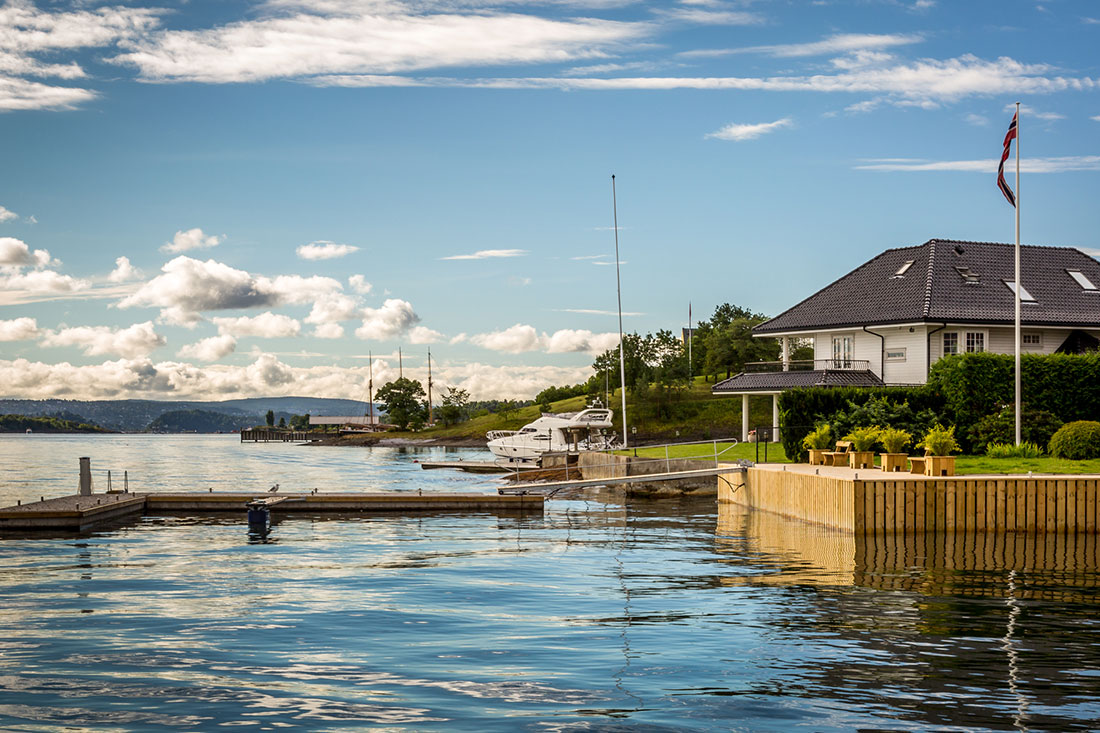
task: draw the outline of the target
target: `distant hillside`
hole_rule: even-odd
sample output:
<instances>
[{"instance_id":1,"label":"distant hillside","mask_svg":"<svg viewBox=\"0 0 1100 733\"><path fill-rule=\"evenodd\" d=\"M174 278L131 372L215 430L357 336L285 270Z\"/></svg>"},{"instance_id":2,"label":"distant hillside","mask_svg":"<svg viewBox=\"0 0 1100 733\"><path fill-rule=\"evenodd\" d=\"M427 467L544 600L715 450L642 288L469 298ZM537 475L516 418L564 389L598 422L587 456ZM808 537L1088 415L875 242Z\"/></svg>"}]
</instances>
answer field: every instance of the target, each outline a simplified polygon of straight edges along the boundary
<instances>
[{"instance_id":1,"label":"distant hillside","mask_svg":"<svg viewBox=\"0 0 1100 733\"><path fill-rule=\"evenodd\" d=\"M28 430L43 433L84 433L109 432L98 426L51 417L28 417L23 415L7 414L0 416L0 432L13 432L24 433Z\"/></svg>"},{"instance_id":2,"label":"distant hillside","mask_svg":"<svg viewBox=\"0 0 1100 733\"><path fill-rule=\"evenodd\" d=\"M149 424L146 428L146 432L163 433L178 433L185 432L208 433L231 432L245 428L252 427L262 421L206 410L191 409L165 412Z\"/></svg>"},{"instance_id":3,"label":"distant hillside","mask_svg":"<svg viewBox=\"0 0 1100 733\"><path fill-rule=\"evenodd\" d=\"M36 417L46 417L58 415L76 415L109 429L127 432L140 432L164 413L185 410L200 410L228 415L244 420L249 426L263 423L267 410L274 410L276 423L282 418L288 422L294 414L331 415L362 415L368 411L364 403L351 400L298 397L280 397L276 398L256 398L215 402L189 401L117 400L90 401L53 399L39 400L0 399L0 414L6 413Z\"/></svg>"}]
</instances>

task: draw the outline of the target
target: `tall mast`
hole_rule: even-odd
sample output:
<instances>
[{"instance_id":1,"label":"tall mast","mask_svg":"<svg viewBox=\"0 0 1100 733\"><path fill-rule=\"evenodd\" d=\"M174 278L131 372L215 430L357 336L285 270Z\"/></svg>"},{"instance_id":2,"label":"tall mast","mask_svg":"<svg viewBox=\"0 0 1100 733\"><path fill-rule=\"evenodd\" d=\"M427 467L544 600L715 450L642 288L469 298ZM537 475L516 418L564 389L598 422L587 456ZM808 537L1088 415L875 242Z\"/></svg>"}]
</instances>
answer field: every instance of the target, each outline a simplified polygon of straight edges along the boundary
<instances>
[{"instance_id":1,"label":"tall mast","mask_svg":"<svg viewBox=\"0 0 1100 733\"><path fill-rule=\"evenodd\" d=\"M1014 325L1015 349L1015 445L1019 446L1021 442L1021 294L1023 287L1021 280L1020 227L1020 122L1019 117L1021 104L1016 102L1016 158L1015 219L1015 321Z\"/></svg>"},{"instance_id":2,"label":"tall mast","mask_svg":"<svg viewBox=\"0 0 1100 733\"><path fill-rule=\"evenodd\" d=\"M369 368L368 391L368 406L371 426L373 427L374 423L373 404L373 359L372 352L368 351Z\"/></svg>"},{"instance_id":3,"label":"tall mast","mask_svg":"<svg viewBox=\"0 0 1100 733\"><path fill-rule=\"evenodd\" d=\"M615 181L615 175L612 173L613 205L613 215L616 263L616 273L618 308L620 367L621 394L622 400L623 442L624 449L628 445L627 432L627 416L625 382L625 368L622 321L620 268L617 217L617 203Z\"/></svg>"},{"instance_id":4,"label":"tall mast","mask_svg":"<svg viewBox=\"0 0 1100 733\"><path fill-rule=\"evenodd\" d=\"M399 346L399 379L403 377L403 369L402 352Z\"/></svg>"},{"instance_id":5,"label":"tall mast","mask_svg":"<svg viewBox=\"0 0 1100 733\"><path fill-rule=\"evenodd\" d=\"M428 350L428 373L427 388L428 410L427 422L430 426L432 422L432 385L431 360L430 347Z\"/></svg>"}]
</instances>

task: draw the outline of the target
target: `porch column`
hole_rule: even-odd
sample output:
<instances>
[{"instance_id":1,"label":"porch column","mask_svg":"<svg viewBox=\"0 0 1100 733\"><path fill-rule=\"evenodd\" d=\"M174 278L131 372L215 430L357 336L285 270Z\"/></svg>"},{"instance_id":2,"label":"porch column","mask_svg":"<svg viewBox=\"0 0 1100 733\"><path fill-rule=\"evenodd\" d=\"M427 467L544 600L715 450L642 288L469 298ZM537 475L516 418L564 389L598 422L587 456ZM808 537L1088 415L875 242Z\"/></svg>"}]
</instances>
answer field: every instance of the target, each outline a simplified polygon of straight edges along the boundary
<instances>
[{"instance_id":1,"label":"porch column","mask_svg":"<svg viewBox=\"0 0 1100 733\"><path fill-rule=\"evenodd\" d=\"M781 341L782 345L782 355L783 371L789 371L789 366L790 355L789 348L789 336L783 336Z\"/></svg>"},{"instance_id":2,"label":"porch column","mask_svg":"<svg viewBox=\"0 0 1100 733\"><path fill-rule=\"evenodd\" d=\"M778 427L779 421L778 394L772 394L772 421L773 429L771 432L771 442L779 442L779 432Z\"/></svg>"},{"instance_id":3,"label":"porch column","mask_svg":"<svg viewBox=\"0 0 1100 733\"><path fill-rule=\"evenodd\" d=\"M742 442L748 442L749 424L749 396L747 393L742 395Z\"/></svg>"}]
</instances>

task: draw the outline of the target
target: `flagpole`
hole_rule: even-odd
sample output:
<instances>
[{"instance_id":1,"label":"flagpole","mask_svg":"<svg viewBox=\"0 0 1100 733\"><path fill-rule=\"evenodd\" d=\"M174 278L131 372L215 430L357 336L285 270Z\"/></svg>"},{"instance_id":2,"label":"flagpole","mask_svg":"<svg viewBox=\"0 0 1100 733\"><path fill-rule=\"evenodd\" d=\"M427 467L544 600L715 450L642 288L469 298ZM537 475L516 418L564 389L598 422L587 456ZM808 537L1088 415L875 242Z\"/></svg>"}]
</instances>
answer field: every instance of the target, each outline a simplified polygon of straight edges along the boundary
<instances>
[{"instance_id":1,"label":"flagpole","mask_svg":"<svg viewBox=\"0 0 1100 733\"><path fill-rule=\"evenodd\" d=\"M1015 293L1015 445L1019 446L1021 442L1021 294L1023 287L1021 280L1020 219L1020 123L1019 116L1021 104L1016 102L1016 149L1015 224L1015 280L1016 284Z\"/></svg>"},{"instance_id":2,"label":"flagpole","mask_svg":"<svg viewBox=\"0 0 1100 733\"><path fill-rule=\"evenodd\" d=\"M619 271L619 257L616 190L615 185L615 174L611 178L613 193L613 215L616 263L616 272L618 307L618 315L620 342L619 344L622 409L623 441L623 447L626 448L628 444L627 433L627 421L624 353L621 299L621 283Z\"/></svg>"},{"instance_id":3,"label":"flagpole","mask_svg":"<svg viewBox=\"0 0 1100 733\"><path fill-rule=\"evenodd\" d=\"M692 317L691 304L689 300L689 315L688 338L689 364L689 379L693 381L692 347L693 332L692 325Z\"/></svg>"}]
</instances>

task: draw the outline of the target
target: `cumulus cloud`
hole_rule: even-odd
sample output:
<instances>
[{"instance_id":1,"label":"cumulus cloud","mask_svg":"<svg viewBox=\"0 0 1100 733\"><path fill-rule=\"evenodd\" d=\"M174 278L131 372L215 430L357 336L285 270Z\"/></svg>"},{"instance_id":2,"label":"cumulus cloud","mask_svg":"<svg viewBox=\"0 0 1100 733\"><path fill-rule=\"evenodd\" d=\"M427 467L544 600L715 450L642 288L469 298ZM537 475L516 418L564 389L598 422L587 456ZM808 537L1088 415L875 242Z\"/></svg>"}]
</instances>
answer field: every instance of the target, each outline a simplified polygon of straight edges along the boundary
<instances>
[{"instance_id":1,"label":"cumulus cloud","mask_svg":"<svg viewBox=\"0 0 1100 733\"><path fill-rule=\"evenodd\" d=\"M20 267L27 266L41 268L51 265L51 258L49 252L43 249L30 250L29 246L21 240L10 237L0 237L0 266L11 266ZM52 264L59 264L55 260Z\"/></svg>"},{"instance_id":2,"label":"cumulus cloud","mask_svg":"<svg viewBox=\"0 0 1100 733\"><path fill-rule=\"evenodd\" d=\"M409 331L409 341L413 344L431 344L440 342L446 339L444 334L429 328L422 326L416 326Z\"/></svg>"},{"instance_id":3,"label":"cumulus cloud","mask_svg":"<svg viewBox=\"0 0 1100 733\"><path fill-rule=\"evenodd\" d=\"M237 337L284 338L297 336L302 328L298 321L285 315L268 312L252 317L216 317L210 320L218 327L219 334Z\"/></svg>"},{"instance_id":4,"label":"cumulus cloud","mask_svg":"<svg viewBox=\"0 0 1100 733\"><path fill-rule=\"evenodd\" d=\"M165 252L176 253L198 249L207 249L215 247L224 240L224 236L212 235L206 235L201 228L194 228L187 230L181 230L176 232L171 242L165 243L160 249Z\"/></svg>"},{"instance_id":5,"label":"cumulus cloud","mask_svg":"<svg viewBox=\"0 0 1100 733\"><path fill-rule=\"evenodd\" d=\"M337 323L322 323L315 327L313 334L316 338L327 339L336 339L344 337L344 327Z\"/></svg>"},{"instance_id":6,"label":"cumulus cloud","mask_svg":"<svg viewBox=\"0 0 1100 733\"><path fill-rule=\"evenodd\" d=\"M398 299L387 299L379 309L364 308L362 312L363 321L361 326L355 330L355 334L358 338L366 340L384 340L403 334L420 321L420 317L414 311L411 304L406 301Z\"/></svg>"},{"instance_id":7,"label":"cumulus cloud","mask_svg":"<svg viewBox=\"0 0 1100 733\"><path fill-rule=\"evenodd\" d=\"M354 253L360 249L356 246L345 244L340 244L329 241L316 241L309 244L300 246L296 249L296 253L299 258L309 260L323 260L339 258Z\"/></svg>"},{"instance_id":8,"label":"cumulus cloud","mask_svg":"<svg viewBox=\"0 0 1100 733\"><path fill-rule=\"evenodd\" d=\"M561 329L552 334L540 333L532 326L518 323L504 330L474 335L468 339L476 345L492 350L508 353L521 353L542 350L548 353L601 353L618 344L618 333L594 333L588 330Z\"/></svg>"},{"instance_id":9,"label":"cumulus cloud","mask_svg":"<svg viewBox=\"0 0 1100 733\"><path fill-rule=\"evenodd\" d=\"M311 324L331 324L356 319L362 316L361 305L358 299L342 293L327 293L316 299L310 313L304 321Z\"/></svg>"},{"instance_id":10,"label":"cumulus cloud","mask_svg":"<svg viewBox=\"0 0 1100 733\"><path fill-rule=\"evenodd\" d=\"M19 218L17 214L9 210L5 206L0 206L0 222L4 222Z\"/></svg>"},{"instance_id":11,"label":"cumulus cloud","mask_svg":"<svg viewBox=\"0 0 1100 733\"><path fill-rule=\"evenodd\" d=\"M230 335L221 335L203 339L195 343L186 345L181 348L177 355L182 358L188 358L206 362L216 361L235 351L237 343L237 339Z\"/></svg>"},{"instance_id":12,"label":"cumulus cloud","mask_svg":"<svg viewBox=\"0 0 1100 733\"><path fill-rule=\"evenodd\" d=\"M0 342L31 340L38 338L40 333L35 318L22 317L9 320L0 320Z\"/></svg>"},{"instance_id":13,"label":"cumulus cloud","mask_svg":"<svg viewBox=\"0 0 1100 733\"><path fill-rule=\"evenodd\" d=\"M537 350L541 347L542 341L536 329L529 325L518 323L508 328L500 331L474 335L469 339L473 343L487 349L509 353L520 353Z\"/></svg>"},{"instance_id":14,"label":"cumulus cloud","mask_svg":"<svg viewBox=\"0 0 1100 733\"><path fill-rule=\"evenodd\" d=\"M372 284L366 281L363 275L356 274L349 276L348 280L349 286L356 293L365 295L370 293L372 289Z\"/></svg>"},{"instance_id":15,"label":"cumulus cloud","mask_svg":"<svg viewBox=\"0 0 1100 733\"><path fill-rule=\"evenodd\" d=\"M708 138L736 141L751 140L778 129L792 126L792 121L789 117L768 123L744 124L732 123L704 137Z\"/></svg>"},{"instance_id":16,"label":"cumulus cloud","mask_svg":"<svg viewBox=\"0 0 1100 733\"><path fill-rule=\"evenodd\" d=\"M442 260L476 260L496 258L507 258L523 256L527 254L527 250L517 249L494 249L492 250L483 250L475 252L471 254L462 254L449 256L440 258Z\"/></svg>"},{"instance_id":17,"label":"cumulus cloud","mask_svg":"<svg viewBox=\"0 0 1100 733\"><path fill-rule=\"evenodd\" d=\"M550 353L574 353L578 352L601 353L618 345L619 337L617 333L595 333L585 330L562 329L545 338L546 350Z\"/></svg>"},{"instance_id":18,"label":"cumulus cloud","mask_svg":"<svg viewBox=\"0 0 1100 733\"><path fill-rule=\"evenodd\" d=\"M145 357L157 348L166 344L166 339L155 332L152 322L147 322L131 325L124 329L117 329L105 326L90 326L68 328L49 332L44 336L41 342L43 346L52 347L74 346L82 349L85 355L116 355L127 358Z\"/></svg>"},{"instance_id":19,"label":"cumulus cloud","mask_svg":"<svg viewBox=\"0 0 1100 733\"><path fill-rule=\"evenodd\" d=\"M116 268L108 275L109 282L121 283L142 278L142 272L132 266L128 258L123 255L115 259Z\"/></svg>"},{"instance_id":20,"label":"cumulus cloud","mask_svg":"<svg viewBox=\"0 0 1100 733\"><path fill-rule=\"evenodd\" d=\"M257 277L214 260L201 261L181 255L162 266L162 273L143 285L133 294L119 301L118 306L124 308L143 306L161 308L161 320L178 325L193 326L201 319L201 312L208 311L270 307L279 305L309 303L328 294L341 292L342 287L338 281L324 277L279 276L274 278Z\"/></svg>"}]
</instances>

